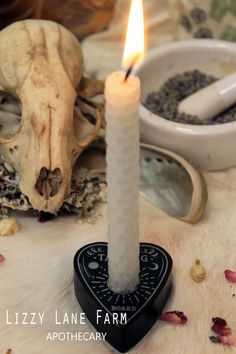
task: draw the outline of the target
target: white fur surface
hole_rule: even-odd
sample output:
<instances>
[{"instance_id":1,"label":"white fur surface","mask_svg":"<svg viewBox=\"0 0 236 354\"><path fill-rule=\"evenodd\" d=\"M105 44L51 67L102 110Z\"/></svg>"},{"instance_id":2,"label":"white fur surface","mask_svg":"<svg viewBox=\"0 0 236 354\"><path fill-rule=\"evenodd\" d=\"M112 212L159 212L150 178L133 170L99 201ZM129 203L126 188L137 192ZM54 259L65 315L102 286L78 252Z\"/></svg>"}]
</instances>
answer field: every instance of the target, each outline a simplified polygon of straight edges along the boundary
<instances>
[{"instance_id":1,"label":"white fur surface","mask_svg":"<svg viewBox=\"0 0 236 354\"><path fill-rule=\"evenodd\" d=\"M231 296L236 292L236 285L230 285L224 278L224 268L236 269L235 251L236 247L235 227L236 203L236 168L228 171L205 175L209 188L209 202L205 216L197 225L191 225L168 217L144 199L140 199L141 205L141 240L157 243L167 249L174 259L174 292L165 310L181 310L190 318L185 326L177 326L161 322L157 322L145 338L129 353L136 354L150 353L173 354L216 354L236 352L236 348L230 349L210 342L211 317L220 316L225 317L236 335L236 319L235 314L236 298ZM75 217L60 218L41 225L35 218L19 217L22 227L21 231L14 237L0 239L0 252L6 256L6 261L0 267L0 282L1 286L0 299L0 353L4 354L4 350L12 348L14 354L78 354L90 353L105 354L116 352L106 344L95 342L74 342L46 341L47 332L92 331L90 324L74 326L55 325L53 317L56 308L60 313L69 312L77 312L79 308L73 292L73 273L72 260L77 249L89 242L106 240L106 207L102 205L101 216L93 223L79 223ZM5 312L7 308L11 312L45 312L46 319L43 326L24 325L5 325ZM207 278L200 284L193 282L189 275L189 269L195 258L200 258L207 269Z\"/></svg>"}]
</instances>

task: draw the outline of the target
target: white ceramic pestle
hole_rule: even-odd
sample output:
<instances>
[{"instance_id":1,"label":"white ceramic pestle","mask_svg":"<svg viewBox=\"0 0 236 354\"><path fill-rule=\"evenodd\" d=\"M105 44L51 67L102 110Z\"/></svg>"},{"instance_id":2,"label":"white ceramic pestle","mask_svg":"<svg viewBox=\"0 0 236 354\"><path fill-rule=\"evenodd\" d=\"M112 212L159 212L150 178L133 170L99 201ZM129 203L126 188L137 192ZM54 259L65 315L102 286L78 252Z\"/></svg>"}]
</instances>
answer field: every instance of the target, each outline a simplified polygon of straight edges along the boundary
<instances>
[{"instance_id":1,"label":"white ceramic pestle","mask_svg":"<svg viewBox=\"0 0 236 354\"><path fill-rule=\"evenodd\" d=\"M200 90L194 94L189 96L181 102L178 109L180 113L184 113L189 114L196 116L201 120L204 120L212 118L216 116L231 106L236 102L236 72L231 74Z\"/></svg>"}]
</instances>

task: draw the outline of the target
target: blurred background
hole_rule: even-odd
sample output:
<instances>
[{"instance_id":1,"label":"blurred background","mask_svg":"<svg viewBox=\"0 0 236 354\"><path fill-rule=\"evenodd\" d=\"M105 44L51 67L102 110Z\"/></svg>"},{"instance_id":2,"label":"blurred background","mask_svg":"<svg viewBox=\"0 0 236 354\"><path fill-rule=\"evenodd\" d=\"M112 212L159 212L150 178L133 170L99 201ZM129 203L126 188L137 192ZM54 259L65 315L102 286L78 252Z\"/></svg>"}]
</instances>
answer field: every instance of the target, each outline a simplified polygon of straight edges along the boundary
<instances>
[{"instance_id":1,"label":"blurred background","mask_svg":"<svg viewBox=\"0 0 236 354\"><path fill-rule=\"evenodd\" d=\"M38 19L45 19L55 21L63 25L73 32L82 43L85 60L87 75L103 78L112 70L120 68L129 9L131 0L26 0L0 0L0 25L1 29L13 22L29 18ZM143 0L146 32L146 50L174 40L178 40L194 38L216 38L236 42L236 0Z\"/></svg>"},{"instance_id":2,"label":"blurred background","mask_svg":"<svg viewBox=\"0 0 236 354\"><path fill-rule=\"evenodd\" d=\"M79 39L83 39L87 35L104 30L108 25L112 18L114 10L115 0L49 0L0 0L0 23L1 29L13 22L29 18L39 19L40 18L55 21L63 25L76 34Z\"/></svg>"}]
</instances>

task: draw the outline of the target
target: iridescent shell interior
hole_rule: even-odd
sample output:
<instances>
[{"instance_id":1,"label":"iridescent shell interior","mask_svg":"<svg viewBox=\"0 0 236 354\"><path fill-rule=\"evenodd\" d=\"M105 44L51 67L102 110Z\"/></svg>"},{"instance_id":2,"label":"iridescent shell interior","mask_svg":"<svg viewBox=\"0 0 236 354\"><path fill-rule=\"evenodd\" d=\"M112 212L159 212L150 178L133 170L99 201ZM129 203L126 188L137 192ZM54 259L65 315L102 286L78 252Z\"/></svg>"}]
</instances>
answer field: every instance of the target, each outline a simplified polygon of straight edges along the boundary
<instances>
[{"instance_id":1,"label":"iridescent shell interior","mask_svg":"<svg viewBox=\"0 0 236 354\"><path fill-rule=\"evenodd\" d=\"M176 160L160 152L142 147L140 155L140 194L149 200L169 215L179 218L185 216L188 212L191 206L193 190L193 184L187 170Z\"/></svg>"}]
</instances>

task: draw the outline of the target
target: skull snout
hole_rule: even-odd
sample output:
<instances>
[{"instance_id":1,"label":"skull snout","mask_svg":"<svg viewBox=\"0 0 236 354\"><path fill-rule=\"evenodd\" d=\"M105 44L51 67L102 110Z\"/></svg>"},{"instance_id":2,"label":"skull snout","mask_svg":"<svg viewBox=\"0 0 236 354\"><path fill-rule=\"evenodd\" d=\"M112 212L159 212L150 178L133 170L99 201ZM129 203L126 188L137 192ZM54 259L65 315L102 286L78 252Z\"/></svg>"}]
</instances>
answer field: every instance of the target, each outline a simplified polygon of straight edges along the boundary
<instances>
[{"instance_id":1,"label":"skull snout","mask_svg":"<svg viewBox=\"0 0 236 354\"><path fill-rule=\"evenodd\" d=\"M39 194L47 199L56 195L60 190L61 189L63 180L61 170L60 168L57 168L52 171L44 167L42 167L38 176L35 186Z\"/></svg>"}]
</instances>

